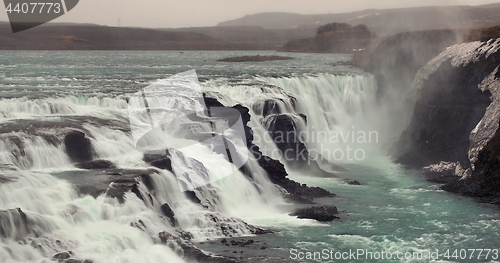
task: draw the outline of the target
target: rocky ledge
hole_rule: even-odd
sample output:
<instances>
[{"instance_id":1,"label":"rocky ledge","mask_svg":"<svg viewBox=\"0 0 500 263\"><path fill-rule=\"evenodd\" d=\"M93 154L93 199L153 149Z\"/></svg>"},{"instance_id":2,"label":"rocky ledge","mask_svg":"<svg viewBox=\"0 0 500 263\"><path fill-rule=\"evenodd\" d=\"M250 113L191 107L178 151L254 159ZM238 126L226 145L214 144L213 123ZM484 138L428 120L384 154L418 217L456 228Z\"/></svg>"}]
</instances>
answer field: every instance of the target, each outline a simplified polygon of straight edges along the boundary
<instances>
[{"instance_id":1,"label":"rocky ledge","mask_svg":"<svg viewBox=\"0 0 500 263\"><path fill-rule=\"evenodd\" d=\"M307 218L316 220L320 222L327 222L332 221L336 219L340 219L336 216L339 213L337 207L333 206L316 206L314 207L304 208L298 209L294 212L290 214L293 216L297 216L299 218Z\"/></svg>"}]
</instances>

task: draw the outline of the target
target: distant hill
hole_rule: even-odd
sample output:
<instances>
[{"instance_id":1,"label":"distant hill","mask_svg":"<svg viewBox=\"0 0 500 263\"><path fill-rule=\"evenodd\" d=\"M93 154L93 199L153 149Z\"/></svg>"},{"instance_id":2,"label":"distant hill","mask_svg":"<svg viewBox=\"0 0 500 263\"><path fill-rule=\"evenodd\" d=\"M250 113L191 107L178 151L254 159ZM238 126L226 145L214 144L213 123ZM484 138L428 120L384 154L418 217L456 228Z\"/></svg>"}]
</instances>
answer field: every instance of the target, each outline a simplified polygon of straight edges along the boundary
<instances>
[{"instance_id":1,"label":"distant hill","mask_svg":"<svg viewBox=\"0 0 500 263\"><path fill-rule=\"evenodd\" d=\"M216 26L259 26L265 29L315 28L320 25L335 22L342 22L354 25L359 24L364 24L368 26L370 30L379 36L383 36L406 31L431 29L442 28L461 28L468 27L472 28L493 26L500 24L500 3L480 6L437 6L380 10L374 9L348 13L330 14L305 15L285 13L263 13L250 15L237 19L220 23Z\"/></svg>"},{"instance_id":2,"label":"distant hill","mask_svg":"<svg viewBox=\"0 0 500 263\"><path fill-rule=\"evenodd\" d=\"M238 19L222 22L216 25L220 27L233 26L257 26L266 29L286 29L303 27L302 28L315 28L320 25L332 22L343 22L339 20L346 20L357 15L363 15L365 11L358 12L341 14L327 14L305 15L279 12L261 13L252 15L248 15Z\"/></svg>"},{"instance_id":3,"label":"distant hill","mask_svg":"<svg viewBox=\"0 0 500 263\"><path fill-rule=\"evenodd\" d=\"M94 25L60 24L48 24L18 33L13 34L8 23L0 23L0 49L7 50L194 50L207 50L240 49L238 47L219 39L193 32L169 32L149 29L112 27Z\"/></svg>"},{"instance_id":4,"label":"distant hill","mask_svg":"<svg viewBox=\"0 0 500 263\"><path fill-rule=\"evenodd\" d=\"M65 50L70 49L76 50L81 49L117 49L132 50L136 49L151 50L268 50L274 50L281 47L292 39L311 37L315 35L315 28L285 29L264 29L260 27L199 27L172 29L155 29L112 27L91 24L51 23L25 31L13 34L9 23L0 22L0 49L29 49Z\"/></svg>"}]
</instances>

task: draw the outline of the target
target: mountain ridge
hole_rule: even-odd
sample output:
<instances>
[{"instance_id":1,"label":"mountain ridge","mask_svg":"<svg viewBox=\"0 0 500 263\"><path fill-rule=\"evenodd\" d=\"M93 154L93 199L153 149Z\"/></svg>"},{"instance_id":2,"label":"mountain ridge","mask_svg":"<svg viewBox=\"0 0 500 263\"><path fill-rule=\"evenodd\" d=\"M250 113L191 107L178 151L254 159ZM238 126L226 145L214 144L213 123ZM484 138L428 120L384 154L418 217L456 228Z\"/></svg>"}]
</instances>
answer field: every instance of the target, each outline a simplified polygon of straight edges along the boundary
<instances>
[{"instance_id":1,"label":"mountain ridge","mask_svg":"<svg viewBox=\"0 0 500 263\"><path fill-rule=\"evenodd\" d=\"M462 5L450 6L431 6L404 8L382 9L368 9L360 11L343 13L325 14L312 14L308 15L282 12L272 12L249 15L236 19L220 22L217 27L234 26L260 26L266 29L309 28L333 22L339 22L348 23L353 25L360 24L366 24L373 32L379 36L385 36L406 31L447 28L460 28L469 27L473 28L494 26L500 24L500 3L475 6L466 6Z\"/></svg>"}]
</instances>

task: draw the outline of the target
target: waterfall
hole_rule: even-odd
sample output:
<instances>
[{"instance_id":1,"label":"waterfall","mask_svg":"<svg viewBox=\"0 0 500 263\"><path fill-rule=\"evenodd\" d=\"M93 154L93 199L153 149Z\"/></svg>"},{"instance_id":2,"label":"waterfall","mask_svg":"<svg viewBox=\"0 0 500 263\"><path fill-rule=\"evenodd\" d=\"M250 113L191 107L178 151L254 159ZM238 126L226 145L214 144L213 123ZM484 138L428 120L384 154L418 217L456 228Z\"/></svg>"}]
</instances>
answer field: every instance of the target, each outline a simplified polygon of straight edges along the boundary
<instances>
[{"instance_id":1,"label":"waterfall","mask_svg":"<svg viewBox=\"0 0 500 263\"><path fill-rule=\"evenodd\" d=\"M61 253L70 253L69 257L83 260L88 259L99 262L182 262L182 248L163 239L161 232L177 235L179 230L188 231L194 240L203 240L231 236L252 235L257 229L249 224L263 218L271 218L287 215L275 207L283 203L280 192L269 180L265 172L252 157L247 160L247 166L252 172L252 179L242 173L223 157L212 153L208 147L198 144L178 152L179 156L187 162L180 164L180 169L192 170L194 165L207 176L215 178L224 172L230 175L185 193L181 192L174 172L154 168L143 160L143 153L138 151L130 131L126 97L109 98L68 96L64 97L29 100L24 98L0 99L0 170L0 257L3 262L41 262ZM64 143L65 134L73 130L85 132L92 146L94 159L110 161L119 168L108 172L83 170L76 168L68 156ZM133 184L137 183L137 191L125 191L123 204L109 193L120 188L122 183L110 183L105 192L94 196L82 194L86 187L106 177L106 173L138 176L128 181ZM153 138L157 144L180 148L187 140L173 135L169 137ZM247 148L234 143L237 150L251 156ZM171 249L163 246L166 241ZM169 219L168 213L176 215Z\"/></svg>"},{"instance_id":2,"label":"waterfall","mask_svg":"<svg viewBox=\"0 0 500 263\"><path fill-rule=\"evenodd\" d=\"M314 148L324 158L331 162L343 162L362 161L366 156L364 144L378 144L378 132L376 120L370 116L376 109L376 95L377 87L373 76L338 76L325 74L314 77L270 78L264 78L263 81L276 85L297 96L297 103L296 112L307 115L307 129L303 139L311 152ZM354 156L359 148L364 153ZM348 149L353 149L350 154Z\"/></svg>"},{"instance_id":3,"label":"waterfall","mask_svg":"<svg viewBox=\"0 0 500 263\"><path fill-rule=\"evenodd\" d=\"M8 262L39 262L70 251L69 257L98 262L182 262L182 247L167 237L187 234L194 240L199 241L224 237L250 235L260 230L252 224L296 224L299 220L291 218L281 208L284 203L281 194L283 190L270 182L268 177L242 139L237 127L238 118L233 119L228 108L204 110L200 94L173 93L167 94L155 94L147 104L153 114L163 114L168 107L193 111L184 118L172 118L155 123L142 114L130 114L130 105L145 107L131 94L112 98L71 96L39 99L13 98L0 100L0 217L0 257ZM240 82L207 81L201 84L208 96L216 98L226 106L241 104L249 108L251 118L248 124L253 130L253 142L259 146L263 153L277 159L282 148L304 145L312 157L315 149L331 164L349 161L322 154L319 150L322 145L334 149L345 147L360 147L364 150L378 150L378 141L365 147L367 142L358 140L357 132L386 131L387 117L376 99L377 86L372 76L357 76L321 74L313 76L270 78L258 77ZM90 170L77 169L65 148L65 136L74 130L84 133L92 148L92 159L109 161L118 168ZM156 169L142 158L149 151L162 150L172 161L172 169ZM282 124L290 126L299 142L276 144L276 134L270 134L269 130L282 131ZM331 136L335 132L340 140L329 144L308 136L316 134ZM239 171L238 163L230 160L223 150L230 151L232 158L242 158L250 174ZM138 133L129 121L146 128ZM155 91L145 89L144 94Z\"/></svg>"},{"instance_id":4,"label":"waterfall","mask_svg":"<svg viewBox=\"0 0 500 263\"><path fill-rule=\"evenodd\" d=\"M402 130L393 118L394 114L389 105L384 105L377 97L377 85L373 75L344 75L321 74L297 77L257 77L254 84L225 85L215 82L204 83L208 90L217 93L218 99L228 105L242 103L251 109L251 113L259 122L252 122L251 125L257 137L256 143L261 147L263 153L277 159L284 159L282 155L277 154L281 138L275 134L274 138L270 138L269 133L276 129L276 123L285 124L290 123L296 131L295 137L284 136L285 141L293 143L301 142L305 144L312 158L317 160L322 158L331 163L342 163L357 162L385 154L391 144L399 135Z\"/></svg>"}]
</instances>

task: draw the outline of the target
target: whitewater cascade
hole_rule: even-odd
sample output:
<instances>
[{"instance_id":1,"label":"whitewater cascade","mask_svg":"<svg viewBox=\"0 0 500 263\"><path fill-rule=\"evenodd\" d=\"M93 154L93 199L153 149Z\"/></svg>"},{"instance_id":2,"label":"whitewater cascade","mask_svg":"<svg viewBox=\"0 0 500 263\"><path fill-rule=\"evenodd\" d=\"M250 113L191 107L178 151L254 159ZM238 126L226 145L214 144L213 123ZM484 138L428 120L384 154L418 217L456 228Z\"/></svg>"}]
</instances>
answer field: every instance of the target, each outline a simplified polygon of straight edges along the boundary
<instances>
[{"instance_id":1,"label":"whitewater cascade","mask_svg":"<svg viewBox=\"0 0 500 263\"><path fill-rule=\"evenodd\" d=\"M304 143L313 159L325 158L328 163L345 163L361 161L379 155L384 155L389 143L399 136L400 131L392 129L391 108L387 105L381 105L377 99L377 86L374 77L370 75L344 75L320 74L315 76L287 77L274 78L266 77L259 77L254 80L259 84L252 85L245 83L238 85L222 85L218 83L205 83L208 89L223 95L219 95L218 99L228 105L241 103L251 109L251 114L259 121L251 123L252 129L257 133L255 143L259 145L265 154L276 159L283 157L274 145L267 143L285 140ZM296 132L296 137L291 138L286 136L270 138L269 132L278 124L290 124ZM321 156L315 157L315 152Z\"/></svg>"},{"instance_id":2,"label":"whitewater cascade","mask_svg":"<svg viewBox=\"0 0 500 263\"><path fill-rule=\"evenodd\" d=\"M195 189L188 193L180 191L175 174L167 170L155 169L143 161L143 153L137 150L131 135L126 97L112 98L101 98L66 97L29 100L24 98L4 99L0 101L1 116L0 153L1 172L0 179L0 257L3 262L49 262L52 257L67 257L98 262L182 262L182 249L174 242L169 241L168 236L182 235L181 229L190 233L195 241L222 237L255 234L256 228L245 223L253 218L272 216L279 213L274 205L283 203L280 192L269 180L263 169L252 159L247 160L254 178L249 179L224 158L213 154L207 146L195 144L176 155L185 162L178 163L178 169L191 170L216 178L220 173L230 173L225 178ZM111 161L117 168L110 173L124 177L132 174L131 183L138 182L134 191L125 191L122 202L117 198L110 197L111 192L119 190L122 184L111 183L105 192L95 196L78 194L83 190L77 185L96 182L110 172L84 170L76 168L66 152L64 141L65 135L73 131L80 131L86 134L93 148L93 159ZM156 145L164 144L173 149L186 140L171 136L161 141L161 137L157 137ZM163 244L168 244L171 249L166 248Z\"/></svg>"},{"instance_id":3,"label":"whitewater cascade","mask_svg":"<svg viewBox=\"0 0 500 263\"><path fill-rule=\"evenodd\" d=\"M155 168L144 161L144 153L138 150L129 125L129 96L123 95L114 98L69 96L39 99L15 98L0 100L0 255L2 262L50 262L54 255L99 262L182 262L183 249L167 237L191 233L193 240L201 240L254 234L259 229L247 223L260 222L262 218L281 218L287 215L277 208L283 203L280 189L271 182L248 149L233 141L237 151L249 156L246 166L252 171L252 179L243 174L222 155L214 154L208 145L192 144L185 134L222 132L195 119L185 119L175 124L185 129L172 131L165 126L152 133L170 131L169 136L148 136L148 144L164 149L168 148L171 156L179 159L173 172ZM324 132L329 136L334 132L350 137L326 144L329 148L361 147L367 151L379 149L377 142L368 143L351 137L362 132L377 131L380 142L386 138L383 132L387 130L384 112L376 100L376 85L372 76L356 76L323 74L315 76L251 79L244 83L208 81L201 84L208 96L216 98L226 106L231 106L239 103L249 108L252 117L249 124L254 132L254 142L268 155L276 154L278 147L267 131L278 122L277 115L289 116L293 127L308 134ZM93 160L106 160L118 167L107 171L78 169L68 155L64 141L66 135L75 131L83 132L92 145ZM123 200L111 196L124 184L114 183L105 186L104 192L85 195L81 185L88 186L100 178L120 175L133 185L123 193ZM230 174L205 186L180 189L176 175L180 170L187 173L194 170L197 175L217 178L221 174ZM322 146L326 142L305 139L305 143L309 152ZM176 105L180 99L162 100L158 105ZM330 163L342 162L333 156L323 155Z\"/></svg>"}]
</instances>

